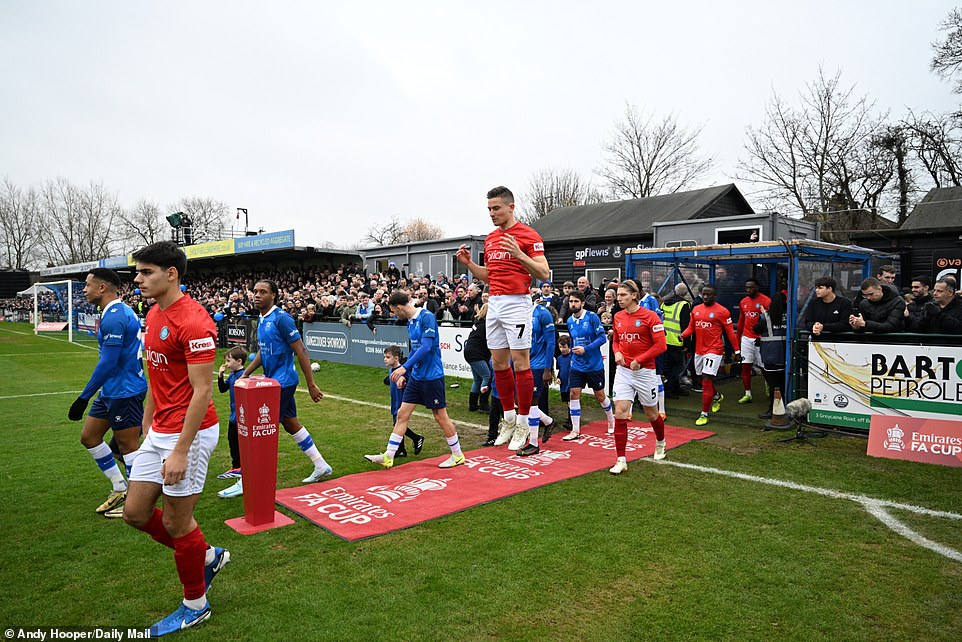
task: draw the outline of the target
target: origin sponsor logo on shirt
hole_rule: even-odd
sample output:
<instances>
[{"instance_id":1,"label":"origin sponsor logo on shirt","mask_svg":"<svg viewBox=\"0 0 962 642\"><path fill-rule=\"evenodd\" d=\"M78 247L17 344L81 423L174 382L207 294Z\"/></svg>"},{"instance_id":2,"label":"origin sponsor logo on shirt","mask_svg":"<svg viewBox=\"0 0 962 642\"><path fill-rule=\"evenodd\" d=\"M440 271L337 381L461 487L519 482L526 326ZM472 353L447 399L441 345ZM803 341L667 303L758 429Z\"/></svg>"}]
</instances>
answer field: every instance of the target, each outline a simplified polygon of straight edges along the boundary
<instances>
[{"instance_id":1,"label":"origin sponsor logo on shirt","mask_svg":"<svg viewBox=\"0 0 962 642\"><path fill-rule=\"evenodd\" d=\"M215 349L215 344L213 338L209 337L205 337L207 338L190 340L188 348L192 352L198 352Z\"/></svg>"}]
</instances>

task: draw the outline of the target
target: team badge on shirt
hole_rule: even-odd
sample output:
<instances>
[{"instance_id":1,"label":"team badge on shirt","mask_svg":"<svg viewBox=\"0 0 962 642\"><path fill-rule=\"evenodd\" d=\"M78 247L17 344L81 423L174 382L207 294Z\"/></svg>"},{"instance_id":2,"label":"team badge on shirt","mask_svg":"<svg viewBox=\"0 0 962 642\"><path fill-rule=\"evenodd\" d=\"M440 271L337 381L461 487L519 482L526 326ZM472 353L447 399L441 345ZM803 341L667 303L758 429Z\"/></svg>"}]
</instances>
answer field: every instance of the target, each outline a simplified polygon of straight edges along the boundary
<instances>
[{"instance_id":1,"label":"team badge on shirt","mask_svg":"<svg viewBox=\"0 0 962 642\"><path fill-rule=\"evenodd\" d=\"M163 326L160 332L160 339L165 341L168 337L170 333L169 329L167 326Z\"/></svg>"},{"instance_id":2,"label":"team badge on shirt","mask_svg":"<svg viewBox=\"0 0 962 642\"><path fill-rule=\"evenodd\" d=\"M635 324L634 322L635 327L640 327L641 325L641 321L639 320L635 320Z\"/></svg>"}]
</instances>

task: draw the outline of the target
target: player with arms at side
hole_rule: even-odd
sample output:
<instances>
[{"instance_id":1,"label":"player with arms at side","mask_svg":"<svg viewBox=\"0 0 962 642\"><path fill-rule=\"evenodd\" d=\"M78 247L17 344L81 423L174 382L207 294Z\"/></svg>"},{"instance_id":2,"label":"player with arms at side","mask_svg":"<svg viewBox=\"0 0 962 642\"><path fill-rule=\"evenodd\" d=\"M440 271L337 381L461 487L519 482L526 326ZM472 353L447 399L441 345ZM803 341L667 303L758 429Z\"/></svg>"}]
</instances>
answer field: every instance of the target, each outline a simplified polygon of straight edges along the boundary
<instances>
[{"instance_id":1,"label":"player with arms at side","mask_svg":"<svg viewBox=\"0 0 962 642\"><path fill-rule=\"evenodd\" d=\"M324 395L314 381L309 358L293 317L276 305L279 295L279 289L273 281L265 279L254 283L254 303L260 313L257 338L259 350L253 360L245 369L243 377L247 377L263 364L265 375L278 381L281 387L281 422L300 448L313 461L314 469L311 475L304 479L302 483L314 483L332 474L332 468L325 460L314 443L309 431L301 424L297 416L295 393L299 380L294 365L295 354L306 381L312 402L318 403Z\"/></svg>"},{"instance_id":2,"label":"player with arms at side","mask_svg":"<svg viewBox=\"0 0 962 642\"><path fill-rule=\"evenodd\" d=\"M156 299L147 316L144 341L149 375L149 389L144 410L143 425L146 435L130 476L131 481L123 517L127 523L147 533L156 541L174 550L174 559L185 597L178 609L152 626L149 632L153 638L201 623L211 616L207 593L215 576L230 560L229 551L209 547L194 517L194 510L204 485L210 457L217 444L219 433L218 419L212 400L212 365L216 357L216 329L208 311L180 290L180 281L186 270L186 255L174 242L152 243L133 254L137 274L135 281L144 297ZM157 499L162 499L163 510L156 508Z\"/></svg>"},{"instance_id":3,"label":"player with arms at side","mask_svg":"<svg viewBox=\"0 0 962 642\"><path fill-rule=\"evenodd\" d=\"M402 443L414 410L418 404L431 410L451 449L451 456L440 464L438 468L452 468L465 462L455 427L446 410L445 383L438 333L437 318L426 307L416 308L406 292L397 289L389 298L388 304L392 313L399 319L407 321L410 346L409 356L404 365L398 365L390 374L391 380L403 389L402 402L398 411L395 424L384 454L364 455L368 461L391 469L398 449Z\"/></svg>"},{"instance_id":4,"label":"player with arms at side","mask_svg":"<svg viewBox=\"0 0 962 642\"><path fill-rule=\"evenodd\" d=\"M572 347L571 351L572 355L569 376L570 395L569 410L572 426L571 431L561 439L568 441L572 441L580 438L581 406L581 391L586 386L590 387L606 416L609 434L614 433L615 421L611 401L605 393L605 378L603 357L601 348L607 341L606 333L597 314L585 308L585 294L578 290L574 290L568 296L570 315L566 321Z\"/></svg>"},{"instance_id":5,"label":"player with arms at side","mask_svg":"<svg viewBox=\"0 0 962 642\"><path fill-rule=\"evenodd\" d=\"M640 290L633 280L626 280L617 288L617 301L623 309L615 314L613 321L612 345L616 370L613 389L615 420L614 436L617 455L616 464L609 470L613 474L620 474L627 469L626 451L628 430L628 419L635 397L640 402L656 436L655 460L664 459L666 449L664 420L658 411L658 387L661 382L655 366L655 358L667 350L664 327L658 314L639 305Z\"/></svg>"},{"instance_id":6,"label":"player with arms at side","mask_svg":"<svg viewBox=\"0 0 962 642\"><path fill-rule=\"evenodd\" d=\"M702 287L701 294L703 302L692 309L689 325L682 333L682 339L695 335L696 342L694 362L696 374L702 377L702 412L695 422L696 426L708 424L708 411L717 412L724 397L715 391L714 379L723 361L724 349L723 335L727 334L732 346L738 346L732 324L731 316L729 310L716 302L716 290L713 285L707 284ZM734 362L740 361L740 350L736 347L734 351Z\"/></svg>"},{"instance_id":7,"label":"player with arms at side","mask_svg":"<svg viewBox=\"0 0 962 642\"><path fill-rule=\"evenodd\" d=\"M140 322L133 310L120 300L118 291L122 284L120 277L112 269L94 268L87 274L84 292L87 301L101 309L101 319L97 334L100 353L98 362L86 386L68 410L68 418L74 422L81 419L89 401L97 391L101 390L83 425L80 441L113 485L113 490L95 511L109 518L121 518L123 513L122 505L127 494L128 484L114 459L112 451L103 440L107 430L111 429L124 461L128 478L132 464L139 452L144 397L147 389L140 352Z\"/></svg>"},{"instance_id":8,"label":"player with arms at side","mask_svg":"<svg viewBox=\"0 0 962 642\"><path fill-rule=\"evenodd\" d=\"M771 300L767 295L760 293L758 280L749 277L745 282L746 295L739 303L739 319L737 324L736 335L741 343L735 345L740 348L744 395L738 400L739 404L751 403L752 399L751 381L754 368L763 369L760 349L756 345L757 334L753 329L761 318L760 313L771 308Z\"/></svg>"},{"instance_id":9,"label":"player with arms at side","mask_svg":"<svg viewBox=\"0 0 962 642\"><path fill-rule=\"evenodd\" d=\"M472 259L467 245L462 245L455 256L477 278L489 284L490 289L486 322L487 345L491 353L496 388L505 414L496 443L501 446L514 438L523 444L529 433L528 421L534 385L530 364L532 301L530 295L531 277L544 281L550 277L550 269L544 254L543 240L533 228L516 220L514 194L505 186L492 188L487 194L489 215L496 229L486 236L484 247L484 266L476 264ZM518 410L515 412L515 392L516 388Z\"/></svg>"}]
</instances>

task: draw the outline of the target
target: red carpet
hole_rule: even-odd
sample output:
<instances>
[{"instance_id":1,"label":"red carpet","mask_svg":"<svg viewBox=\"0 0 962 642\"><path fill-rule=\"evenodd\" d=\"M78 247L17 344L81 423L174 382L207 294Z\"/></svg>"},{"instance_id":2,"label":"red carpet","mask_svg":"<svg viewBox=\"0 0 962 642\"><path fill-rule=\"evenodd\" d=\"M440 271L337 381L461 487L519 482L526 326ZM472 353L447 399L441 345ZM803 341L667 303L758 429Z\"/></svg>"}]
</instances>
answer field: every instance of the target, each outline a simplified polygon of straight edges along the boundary
<instances>
[{"instance_id":1,"label":"red carpet","mask_svg":"<svg viewBox=\"0 0 962 642\"><path fill-rule=\"evenodd\" d=\"M295 488L278 489L276 502L348 541L356 541L384 534L547 484L610 468L616 459L613 437L606 434L606 423L600 420L582 428L582 439L570 442L561 439L563 433L554 435L537 456L518 457L504 447L491 447L465 452L467 463L452 469L440 469L436 466L448 456L410 461L387 470L379 469ZM632 423L629 427L627 457L629 461L653 455L655 438L650 427ZM712 432L669 426L665 429L668 449L712 436ZM630 466L622 476L630 476L633 470Z\"/></svg>"}]
</instances>

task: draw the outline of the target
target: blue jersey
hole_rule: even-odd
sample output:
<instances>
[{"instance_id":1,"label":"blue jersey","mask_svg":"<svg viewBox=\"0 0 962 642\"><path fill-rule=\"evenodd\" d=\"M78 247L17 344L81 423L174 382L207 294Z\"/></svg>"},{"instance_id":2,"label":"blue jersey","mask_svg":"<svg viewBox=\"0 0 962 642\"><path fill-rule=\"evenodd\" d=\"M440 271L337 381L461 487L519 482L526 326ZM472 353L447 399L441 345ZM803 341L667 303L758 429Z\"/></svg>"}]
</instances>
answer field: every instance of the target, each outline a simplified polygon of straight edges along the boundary
<instances>
[{"instance_id":1,"label":"blue jersey","mask_svg":"<svg viewBox=\"0 0 962 642\"><path fill-rule=\"evenodd\" d=\"M606 342L606 333L597 314L593 312L585 310L579 320L573 315L568 318L567 322L572 348L580 346L585 348L585 353L581 355L572 353L571 368L581 372L590 372L603 370L604 366L601 347Z\"/></svg>"},{"instance_id":2,"label":"blue jersey","mask_svg":"<svg viewBox=\"0 0 962 642\"><path fill-rule=\"evenodd\" d=\"M570 352L566 355L562 354L557 355L558 376L560 383L560 388L561 392L568 392L570 388L569 383L569 379L572 354Z\"/></svg>"},{"instance_id":3,"label":"blue jersey","mask_svg":"<svg viewBox=\"0 0 962 642\"><path fill-rule=\"evenodd\" d=\"M230 410L229 417L230 422L236 422L236 410L234 388L234 384L242 377L244 370L242 367L241 369L231 372L226 379L225 382L229 389L229 406Z\"/></svg>"},{"instance_id":4,"label":"blue jersey","mask_svg":"<svg viewBox=\"0 0 962 642\"><path fill-rule=\"evenodd\" d=\"M101 396L108 399L117 399L134 397L146 392L147 387L141 355L140 321L131 308L117 298L105 307L102 312L97 337L100 348L100 358L90 379L79 397L89 399L101 388Z\"/></svg>"},{"instance_id":5,"label":"blue jersey","mask_svg":"<svg viewBox=\"0 0 962 642\"><path fill-rule=\"evenodd\" d=\"M418 308L417 315L408 321L408 330L410 346L410 354L405 365L411 379L426 381L443 378L444 373L439 342L437 320L435 315L425 308Z\"/></svg>"},{"instance_id":6,"label":"blue jersey","mask_svg":"<svg viewBox=\"0 0 962 642\"><path fill-rule=\"evenodd\" d=\"M664 311L661 309L660 304L656 297L650 293L646 293L639 302L640 306L658 313L660 319L664 320Z\"/></svg>"},{"instance_id":7,"label":"blue jersey","mask_svg":"<svg viewBox=\"0 0 962 642\"><path fill-rule=\"evenodd\" d=\"M403 395L403 390L399 389L396 382L391 379L390 374L385 379L385 383L390 386L391 408L391 413L396 422L397 413L402 403ZM393 366L390 370L391 374L398 368Z\"/></svg>"},{"instance_id":8,"label":"blue jersey","mask_svg":"<svg viewBox=\"0 0 962 642\"><path fill-rule=\"evenodd\" d=\"M267 314L260 317L258 328L258 338L259 352L265 375L278 381L282 388L298 385L299 380L294 363L294 352L290 344L302 339L294 320L288 313L275 306Z\"/></svg>"},{"instance_id":9,"label":"blue jersey","mask_svg":"<svg viewBox=\"0 0 962 642\"><path fill-rule=\"evenodd\" d=\"M535 305L532 314L532 331L530 351L530 369L545 369L552 368L555 348L555 331L554 320L550 312L543 305Z\"/></svg>"}]
</instances>

